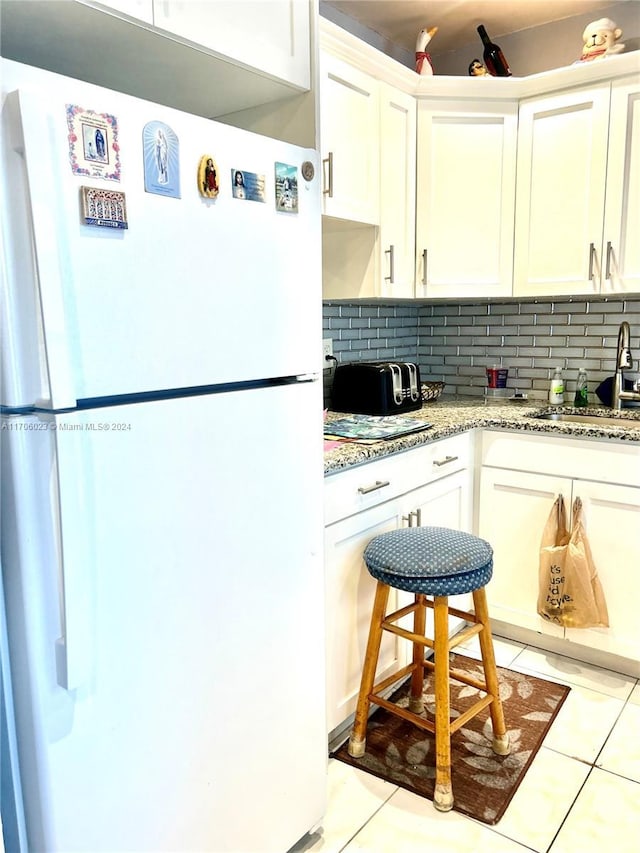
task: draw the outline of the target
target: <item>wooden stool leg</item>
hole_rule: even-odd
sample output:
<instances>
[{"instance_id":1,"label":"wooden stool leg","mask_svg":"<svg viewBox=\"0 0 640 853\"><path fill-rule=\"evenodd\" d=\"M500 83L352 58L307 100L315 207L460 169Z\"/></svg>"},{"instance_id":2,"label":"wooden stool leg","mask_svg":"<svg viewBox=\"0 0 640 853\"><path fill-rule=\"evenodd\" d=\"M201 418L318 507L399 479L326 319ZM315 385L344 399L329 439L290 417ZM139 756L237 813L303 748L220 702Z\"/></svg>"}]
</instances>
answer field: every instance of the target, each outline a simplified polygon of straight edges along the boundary
<instances>
[{"instance_id":1,"label":"wooden stool leg","mask_svg":"<svg viewBox=\"0 0 640 853\"><path fill-rule=\"evenodd\" d=\"M424 679L424 647L418 643L413 643L413 661L414 669L411 680L411 692L408 706L410 711L419 715L424 709L423 689ZM414 613L414 633L424 637L426 625L426 608L423 595L416 595L415 598L416 609Z\"/></svg>"},{"instance_id":2,"label":"wooden stool leg","mask_svg":"<svg viewBox=\"0 0 640 853\"><path fill-rule=\"evenodd\" d=\"M436 769L434 797L434 806L441 811L450 811L453 805L453 797L451 781L450 718L449 644L448 637L448 597L434 597L434 652L435 674L435 702L436 706L435 719Z\"/></svg>"},{"instance_id":3,"label":"wooden stool leg","mask_svg":"<svg viewBox=\"0 0 640 853\"><path fill-rule=\"evenodd\" d=\"M506 728L500 695L490 623L485 591L484 587L473 592L474 609L476 616L484 628L479 635L483 667L487 689L493 700L489 706L492 721L493 733L493 751L499 755L508 755L510 751L509 737Z\"/></svg>"},{"instance_id":4,"label":"wooden stool leg","mask_svg":"<svg viewBox=\"0 0 640 853\"><path fill-rule=\"evenodd\" d=\"M359 758L364 755L366 743L366 730L368 718L369 702L369 696L373 689L382 635L382 623L385 617L390 587L378 580L372 613L370 627L361 679L361 683L355 715L354 723L348 746L348 753L355 758Z\"/></svg>"}]
</instances>

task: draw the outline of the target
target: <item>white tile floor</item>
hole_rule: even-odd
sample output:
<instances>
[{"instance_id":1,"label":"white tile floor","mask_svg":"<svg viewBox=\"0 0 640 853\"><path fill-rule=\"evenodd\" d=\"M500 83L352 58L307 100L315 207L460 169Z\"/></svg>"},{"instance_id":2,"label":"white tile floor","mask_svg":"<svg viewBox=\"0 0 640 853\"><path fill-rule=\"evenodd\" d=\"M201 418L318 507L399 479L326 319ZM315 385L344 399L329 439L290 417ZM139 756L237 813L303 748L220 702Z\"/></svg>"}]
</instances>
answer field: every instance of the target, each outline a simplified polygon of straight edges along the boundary
<instances>
[{"instance_id":1,"label":"white tile floor","mask_svg":"<svg viewBox=\"0 0 640 853\"><path fill-rule=\"evenodd\" d=\"M509 641L495 639L497 664L572 686L569 695L502 819L493 828L452 811L444 815L435 810L431 802L338 761L330 760L328 807L324 824L318 831L306 837L289 853L331 853L363 851L370 853L474 853L485 848L493 853L592 853L636 853L640 848L640 684L633 678ZM474 647L460 648L464 654L480 657Z\"/></svg>"}]
</instances>

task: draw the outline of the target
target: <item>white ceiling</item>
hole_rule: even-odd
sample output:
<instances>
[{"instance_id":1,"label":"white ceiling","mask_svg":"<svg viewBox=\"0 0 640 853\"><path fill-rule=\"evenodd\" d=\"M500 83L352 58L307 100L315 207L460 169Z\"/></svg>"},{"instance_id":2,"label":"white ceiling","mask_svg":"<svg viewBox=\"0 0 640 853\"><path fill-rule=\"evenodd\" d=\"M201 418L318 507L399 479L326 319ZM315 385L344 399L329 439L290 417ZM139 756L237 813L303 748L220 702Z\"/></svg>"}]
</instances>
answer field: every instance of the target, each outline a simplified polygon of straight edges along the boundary
<instances>
[{"instance_id":1,"label":"white ceiling","mask_svg":"<svg viewBox=\"0 0 640 853\"><path fill-rule=\"evenodd\" d=\"M503 35L577 15L588 14L612 5L613 0L325 0L325 4L347 15L400 47L413 52L419 31L424 27L438 26L431 48L434 53L442 53L463 47L478 39L476 28L479 23L484 24L491 38L496 41Z\"/></svg>"}]
</instances>

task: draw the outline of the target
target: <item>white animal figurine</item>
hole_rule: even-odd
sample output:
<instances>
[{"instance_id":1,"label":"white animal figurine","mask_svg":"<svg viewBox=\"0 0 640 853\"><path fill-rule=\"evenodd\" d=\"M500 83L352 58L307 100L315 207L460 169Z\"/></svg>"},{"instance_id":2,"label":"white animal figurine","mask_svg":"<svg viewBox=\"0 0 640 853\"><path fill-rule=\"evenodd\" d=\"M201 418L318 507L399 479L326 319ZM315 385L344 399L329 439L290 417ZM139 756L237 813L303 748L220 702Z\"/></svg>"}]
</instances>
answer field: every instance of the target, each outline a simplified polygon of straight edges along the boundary
<instances>
[{"instance_id":1,"label":"white animal figurine","mask_svg":"<svg viewBox=\"0 0 640 853\"><path fill-rule=\"evenodd\" d=\"M434 74L430 56L426 51L426 47L437 32L439 27L433 27L428 29L424 28L419 32L416 43L416 49L415 56L416 64L415 69L417 74L425 76Z\"/></svg>"},{"instance_id":2,"label":"white animal figurine","mask_svg":"<svg viewBox=\"0 0 640 853\"><path fill-rule=\"evenodd\" d=\"M624 50L625 44L616 44L623 32L611 19L603 18L590 23L583 32L583 51L579 62L591 61L620 53Z\"/></svg>"}]
</instances>

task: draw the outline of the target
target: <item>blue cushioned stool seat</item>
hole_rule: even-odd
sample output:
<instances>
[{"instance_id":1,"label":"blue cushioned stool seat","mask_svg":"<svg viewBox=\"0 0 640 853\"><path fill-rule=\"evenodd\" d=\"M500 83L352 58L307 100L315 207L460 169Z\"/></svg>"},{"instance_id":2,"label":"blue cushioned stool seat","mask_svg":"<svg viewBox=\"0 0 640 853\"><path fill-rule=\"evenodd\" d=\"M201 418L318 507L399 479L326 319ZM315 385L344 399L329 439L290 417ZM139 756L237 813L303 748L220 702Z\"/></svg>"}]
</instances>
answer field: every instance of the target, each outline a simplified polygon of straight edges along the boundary
<instances>
[{"instance_id":1,"label":"blue cushioned stool seat","mask_svg":"<svg viewBox=\"0 0 640 853\"><path fill-rule=\"evenodd\" d=\"M493 552L491 546L485 541L468 533L447 528L426 526L400 529L376 536L365 549L364 559L370 574L375 578L392 587L418 594L434 596L450 596L470 592L485 586L491 578L493 569Z\"/></svg>"}]
</instances>

